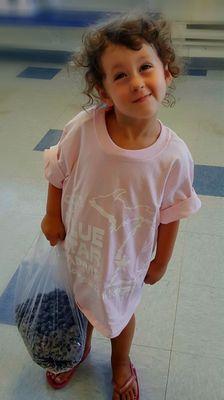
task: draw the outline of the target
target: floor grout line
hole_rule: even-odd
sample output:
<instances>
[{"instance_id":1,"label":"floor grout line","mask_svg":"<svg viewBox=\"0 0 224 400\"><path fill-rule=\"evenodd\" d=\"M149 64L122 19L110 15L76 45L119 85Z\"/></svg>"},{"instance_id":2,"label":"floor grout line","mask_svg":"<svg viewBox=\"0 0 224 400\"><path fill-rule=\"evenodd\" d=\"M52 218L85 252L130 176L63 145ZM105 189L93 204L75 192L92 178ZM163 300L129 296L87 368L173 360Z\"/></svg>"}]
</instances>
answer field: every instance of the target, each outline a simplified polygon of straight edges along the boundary
<instances>
[{"instance_id":1,"label":"floor grout line","mask_svg":"<svg viewBox=\"0 0 224 400\"><path fill-rule=\"evenodd\" d=\"M183 266L184 254L185 249L186 245L186 231L185 234L183 238L182 258L181 260L179 272L178 287L176 303L174 321L173 326L173 330L171 342L171 346L169 360L168 367L166 384L165 391L164 400L167 400L167 395L168 385L170 373L171 361L172 355L172 351L174 340L175 327L176 323L177 314L178 302L180 290L181 282L181 275Z\"/></svg>"}]
</instances>

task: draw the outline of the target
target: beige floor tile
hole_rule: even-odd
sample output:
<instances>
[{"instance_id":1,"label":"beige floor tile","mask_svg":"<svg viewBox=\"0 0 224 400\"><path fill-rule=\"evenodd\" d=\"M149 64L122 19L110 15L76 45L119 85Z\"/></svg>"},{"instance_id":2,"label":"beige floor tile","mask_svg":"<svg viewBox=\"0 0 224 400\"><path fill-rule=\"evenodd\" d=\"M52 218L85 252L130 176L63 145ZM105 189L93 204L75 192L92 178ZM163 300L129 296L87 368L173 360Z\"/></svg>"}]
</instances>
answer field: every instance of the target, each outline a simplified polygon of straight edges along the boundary
<instances>
[{"instance_id":1,"label":"beige floor tile","mask_svg":"<svg viewBox=\"0 0 224 400\"><path fill-rule=\"evenodd\" d=\"M218 357L224 359L224 346L223 342L224 326L224 315L223 311L224 307L224 299L223 288L218 288L193 284L181 284L178 301L173 343L173 350L206 356Z\"/></svg>"},{"instance_id":2,"label":"beige floor tile","mask_svg":"<svg viewBox=\"0 0 224 400\"><path fill-rule=\"evenodd\" d=\"M210 358L176 352L172 353L169 375L168 386L166 396L166 400L223 400L224 386L224 364L222 359Z\"/></svg>"},{"instance_id":3,"label":"beige floor tile","mask_svg":"<svg viewBox=\"0 0 224 400\"><path fill-rule=\"evenodd\" d=\"M196 284L222 288L224 287L224 279L223 258L224 236L218 236L191 232L186 234L183 256L183 260L181 277L181 281L185 284Z\"/></svg>"}]
</instances>

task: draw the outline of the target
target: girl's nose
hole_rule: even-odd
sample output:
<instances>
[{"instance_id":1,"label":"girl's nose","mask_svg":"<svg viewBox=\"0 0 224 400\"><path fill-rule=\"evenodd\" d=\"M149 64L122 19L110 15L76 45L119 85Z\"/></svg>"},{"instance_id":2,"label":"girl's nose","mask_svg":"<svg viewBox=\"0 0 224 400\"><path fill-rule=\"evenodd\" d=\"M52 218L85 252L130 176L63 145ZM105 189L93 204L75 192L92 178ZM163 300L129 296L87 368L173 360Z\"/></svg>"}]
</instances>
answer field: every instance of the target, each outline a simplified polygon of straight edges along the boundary
<instances>
[{"instance_id":1,"label":"girl's nose","mask_svg":"<svg viewBox=\"0 0 224 400\"><path fill-rule=\"evenodd\" d=\"M134 91L136 91L144 88L145 85L143 80L141 79L143 78L137 77L136 77L132 79L131 84L131 89Z\"/></svg>"}]
</instances>

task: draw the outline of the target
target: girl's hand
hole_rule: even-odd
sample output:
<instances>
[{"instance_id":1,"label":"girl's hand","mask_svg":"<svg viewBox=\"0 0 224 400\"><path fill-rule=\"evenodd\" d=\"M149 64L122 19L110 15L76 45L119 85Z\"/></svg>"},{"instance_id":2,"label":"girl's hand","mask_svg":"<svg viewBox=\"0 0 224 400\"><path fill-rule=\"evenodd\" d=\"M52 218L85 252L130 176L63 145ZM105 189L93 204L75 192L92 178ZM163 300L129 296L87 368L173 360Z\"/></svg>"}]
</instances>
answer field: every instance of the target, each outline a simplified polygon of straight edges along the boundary
<instances>
[{"instance_id":1,"label":"girl's hand","mask_svg":"<svg viewBox=\"0 0 224 400\"><path fill-rule=\"evenodd\" d=\"M49 242L50 242L51 246L55 246L60 239L62 242L65 238L66 234L64 225L61 219L57 217L46 214L41 223L41 227L42 231Z\"/></svg>"},{"instance_id":2,"label":"girl's hand","mask_svg":"<svg viewBox=\"0 0 224 400\"><path fill-rule=\"evenodd\" d=\"M166 271L167 267L167 265L162 265L157 262L155 258L154 260L152 260L149 266L149 268L144 280L144 283L152 285L159 281L164 275Z\"/></svg>"}]
</instances>

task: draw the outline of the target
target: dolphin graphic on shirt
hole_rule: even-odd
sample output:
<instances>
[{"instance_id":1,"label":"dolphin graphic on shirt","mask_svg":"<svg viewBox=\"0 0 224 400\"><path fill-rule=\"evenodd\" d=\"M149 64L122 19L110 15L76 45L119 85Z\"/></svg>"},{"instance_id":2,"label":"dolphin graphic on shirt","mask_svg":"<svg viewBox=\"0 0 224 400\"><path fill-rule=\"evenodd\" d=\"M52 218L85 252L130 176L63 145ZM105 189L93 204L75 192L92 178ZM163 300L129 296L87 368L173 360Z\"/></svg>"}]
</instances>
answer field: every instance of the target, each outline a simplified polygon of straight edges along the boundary
<instances>
[{"instance_id":1,"label":"dolphin graphic on shirt","mask_svg":"<svg viewBox=\"0 0 224 400\"><path fill-rule=\"evenodd\" d=\"M104 195L100 195L89 200L90 205L96 210L105 218L108 220L110 226L110 230L118 232L119 230L123 229L126 225L130 226L129 232L125 239L117 251L115 258L115 262L119 268L127 267L130 261L125 253L125 247L128 241L142 228L144 224L149 225L149 230L154 224L154 214L150 207L143 205L129 206L126 198L125 197L126 193L127 193L125 189L117 189L110 194ZM137 241L142 241L141 234L136 237ZM146 249L147 247L146 243L143 247ZM148 244L148 250L150 245L151 241ZM118 213L119 208L122 212ZM141 246L144 243L140 243Z\"/></svg>"}]
</instances>

